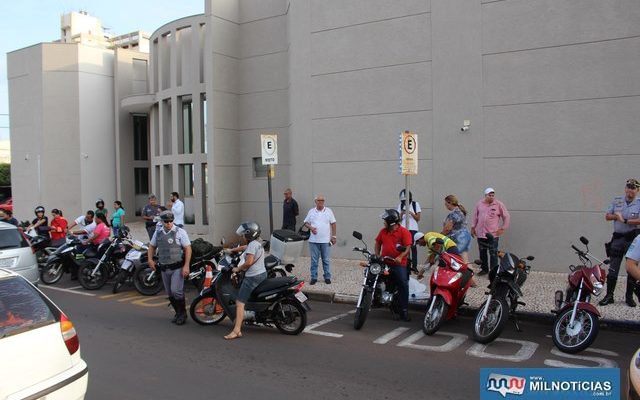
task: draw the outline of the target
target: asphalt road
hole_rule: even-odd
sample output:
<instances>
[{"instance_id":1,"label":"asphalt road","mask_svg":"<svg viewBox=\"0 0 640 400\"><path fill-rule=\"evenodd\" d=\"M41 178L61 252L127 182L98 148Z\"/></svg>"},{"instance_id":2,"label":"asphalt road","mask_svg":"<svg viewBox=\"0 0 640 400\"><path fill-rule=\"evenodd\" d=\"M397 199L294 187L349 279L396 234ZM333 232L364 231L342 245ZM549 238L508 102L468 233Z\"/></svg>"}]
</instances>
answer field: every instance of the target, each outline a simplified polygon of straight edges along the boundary
<instances>
[{"instance_id":1,"label":"asphalt road","mask_svg":"<svg viewBox=\"0 0 640 400\"><path fill-rule=\"evenodd\" d=\"M232 329L228 319L217 326L203 327L190 320L185 326L175 326L169 322L171 315L162 296L144 297L131 290L112 296L110 286L96 292L87 292L66 280L53 288L41 284L41 289L59 305L75 324L80 336L82 356L90 367L87 400L116 399L246 399L258 397L264 399L476 399L480 394L479 368L493 367L506 368L560 366L621 367L622 393L626 393L626 376L630 357L640 344L640 333L601 330L592 348L576 356L562 354L555 349L549 335L551 326L530 322L521 323L525 332L518 333L510 323L500 339L486 347L473 342L471 334L472 318L462 317L445 323L441 332L429 338L421 333L419 312L412 312L413 322L407 323L392 321L387 310L373 310L361 331L353 330L353 305L312 302L307 331L299 336L286 336L271 328L247 326L241 339L226 342L222 337Z\"/></svg>"}]
</instances>

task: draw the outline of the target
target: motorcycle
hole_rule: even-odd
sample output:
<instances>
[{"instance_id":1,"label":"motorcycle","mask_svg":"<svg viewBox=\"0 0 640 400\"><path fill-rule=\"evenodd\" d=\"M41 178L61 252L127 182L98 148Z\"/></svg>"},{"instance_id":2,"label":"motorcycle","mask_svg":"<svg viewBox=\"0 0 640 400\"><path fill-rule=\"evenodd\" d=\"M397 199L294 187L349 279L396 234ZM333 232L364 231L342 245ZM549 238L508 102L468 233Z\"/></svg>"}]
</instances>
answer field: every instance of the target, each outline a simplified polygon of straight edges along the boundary
<instances>
[{"instance_id":1,"label":"motorcycle","mask_svg":"<svg viewBox=\"0 0 640 400\"><path fill-rule=\"evenodd\" d=\"M269 278L256 287L245 307L244 322L250 324L268 326L274 326L282 333L289 335L296 335L301 333L306 326L308 305L306 303L307 298L301 290L305 283L292 276ZM235 300L239 290L232 282L232 268L237 265L238 256L234 264L223 267L213 277L211 286L204 289L192 302L190 308L190 314L197 323L204 325L217 324L227 316L234 319L236 314Z\"/></svg>"},{"instance_id":2,"label":"motorcycle","mask_svg":"<svg viewBox=\"0 0 640 400\"><path fill-rule=\"evenodd\" d=\"M138 285L140 285L142 289L146 289L142 283L135 282L134 279L135 272L143 268L148 265L147 261L148 247L142 242L131 237L124 238L124 240L129 250L120 264L120 268L115 280L115 281L112 291L115 295L125 284L128 281L134 282L134 285L138 291L142 293ZM155 288L150 295L156 294L161 288L160 284L156 291Z\"/></svg>"},{"instance_id":3,"label":"motorcycle","mask_svg":"<svg viewBox=\"0 0 640 400\"><path fill-rule=\"evenodd\" d=\"M533 261L535 257L529 256L521 259L512 253L498 252L499 263L496 271L492 271L490 277L491 281L489 288L487 300L482 305L476 314L473 333L474 341L485 344L494 340L500 335L506 324L511 315L517 331L521 332L516 313L517 305L526 305L518 299L523 296L522 287L526 280L531 268L526 261ZM476 259L475 264L481 265L480 261ZM491 239L489 233L486 238Z\"/></svg>"},{"instance_id":4,"label":"motorcycle","mask_svg":"<svg viewBox=\"0 0 640 400\"><path fill-rule=\"evenodd\" d=\"M30 244L36 256L37 261L40 271L46 266L47 258L54 252L57 247L51 245L51 239L48 237L37 235L33 229L26 232L26 235L29 239Z\"/></svg>"},{"instance_id":5,"label":"motorcycle","mask_svg":"<svg viewBox=\"0 0 640 400\"><path fill-rule=\"evenodd\" d=\"M581 250L572 244L572 248L576 253L583 265L569 265L568 285L563 297L563 291L556 291L555 296L556 309L552 311L556 316L553 328L552 338L555 345L558 349L566 353L577 353L589 347L595 340L598 333L600 313L595 306L590 303L591 295L598 296L603 292L606 277L606 273L602 266L608 264L609 260L601 261L589 253L588 240L584 237L580 237L580 241L585 245L586 250ZM593 264L592 260L598 264Z\"/></svg>"},{"instance_id":6,"label":"motorcycle","mask_svg":"<svg viewBox=\"0 0 640 400\"><path fill-rule=\"evenodd\" d=\"M73 235L66 236L66 242L55 250L47 259L45 266L40 269L40 278L42 282L48 285L57 283L62 277L65 272L71 272L73 277L72 271L78 271L85 263L87 258L92 258L96 256L97 252L95 248L91 247L83 249L81 240Z\"/></svg>"},{"instance_id":7,"label":"motorcycle","mask_svg":"<svg viewBox=\"0 0 640 400\"><path fill-rule=\"evenodd\" d=\"M445 321L453 318L457 313L458 308L464 304L464 300L466 293L472 282L473 272L463 260L460 256L448 253L443 250L435 254L433 265L437 265L430 279L430 297L423 322L423 332L427 335L432 335L437 332ZM444 244L441 239L437 239L436 242L440 248L444 249Z\"/></svg>"},{"instance_id":8,"label":"motorcycle","mask_svg":"<svg viewBox=\"0 0 640 400\"><path fill-rule=\"evenodd\" d=\"M398 301L398 291L395 283L390 273L389 266L384 263L385 260L395 260L391 257L385 257L377 256L369 252L360 232L354 231L351 235L364 243L365 248L354 247L353 250L362 253L367 259L360 264L364 269L364 278L361 291L358 299L354 321L354 329L359 330L364 324L371 308L388 306L390 309L395 320L398 318L400 311ZM404 251L403 246L399 250Z\"/></svg>"},{"instance_id":9,"label":"motorcycle","mask_svg":"<svg viewBox=\"0 0 640 400\"><path fill-rule=\"evenodd\" d=\"M90 290L96 290L102 288L109 279L113 279L118 273L120 266L124 261L126 255L130 248L130 244L127 239L129 231L126 227L122 227L119 231L117 236L112 239L105 239L97 248L97 253L95 257L88 258L84 264L79 270L79 281L83 288Z\"/></svg>"}]
</instances>

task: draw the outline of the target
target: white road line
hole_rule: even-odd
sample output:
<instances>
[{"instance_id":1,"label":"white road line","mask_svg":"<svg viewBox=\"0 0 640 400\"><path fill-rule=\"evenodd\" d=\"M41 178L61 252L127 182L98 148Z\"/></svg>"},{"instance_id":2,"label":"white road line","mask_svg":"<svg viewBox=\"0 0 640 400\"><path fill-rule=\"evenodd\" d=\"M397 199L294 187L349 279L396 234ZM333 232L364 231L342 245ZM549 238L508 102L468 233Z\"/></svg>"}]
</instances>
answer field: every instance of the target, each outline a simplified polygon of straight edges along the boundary
<instances>
[{"instance_id":1,"label":"white road line","mask_svg":"<svg viewBox=\"0 0 640 400\"><path fill-rule=\"evenodd\" d=\"M340 319L350 315L351 314L355 313L355 309L346 313L340 314L336 316L328 318L307 326L303 332L318 335L339 338L344 336L343 334L339 334L330 332L319 331L313 330L316 328L322 326Z\"/></svg>"},{"instance_id":2,"label":"white road line","mask_svg":"<svg viewBox=\"0 0 640 400\"><path fill-rule=\"evenodd\" d=\"M580 360L599 364L594 367L597 368L617 368L618 366L616 362L605 358L580 355L568 354L562 352L555 348L551 348L551 353L556 356L576 360ZM568 368L593 368L593 366L581 364L563 362L563 361L551 359L545 359L544 364L551 367ZM593 351L591 352L599 353L603 352L603 354L609 353L613 353L606 350L594 349L586 349Z\"/></svg>"},{"instance_id":3,"label":"white road line","mask_svg":"<svg viewBox=\"0 0 640 400\"><path fill-rule=\"evenodd\" d=\"M613 357L618 357L619 355L618 353L611 351L603 349L593 348L588 348L583 351L596 353L600 354Z\"/></svg>"},{"instance_id":4,"label":"white road line","mask_svg":"<svg viewBox=\"0 0 640 400\"><path fill-rule=\"evenodd\" d=\"M83 288L81 285L79 286L77 286L68 288L66 289L73 290Z\"/></svg>"},{"instance_id":5,"label":"white road line","mask_svg":"<svg viewBox=\"0 0 640 400\"><path fill-rule=\"evenodd\" d=\"M453 350L460 346L468 339L467 335L449 332L437 332L434 336L438 337L445 336L452 337L449 341L442 345L437 346L427 345L419 345L414 343L417 341L427 336L420 330L409 337L401 341L397 346L425 351L436 352L448 352Z\"/></svg>"},{"instance_id":6,"label":"white road line","mask_svg":"<svg viewBox=\"0 0 640 400\"><path fill-rule=\"evenodd\" d=\"M44 286L42 285L38 287L41 289L47 289L54 290L71 293L81 295L88 296L92 297L97 295L92 293L87 293L69 289L55 287L49 286Z\"/></svg>"},{"instance_id":7,"label":"white road line","mask_svg":"<svg viewBox=\"0 0 640 400\"><path fill-rule=\"evenodd\" d=\"M405 332L409 330L409 328L404 327L400 327L380 337L373 342L373 343L378 344L385 344L392 340L401 335Z\"/></svg>"},{"instance_id":8,"label":"white road line","mask_svg":"<svg viewBox=\"0 0 640 400\"><path fill-rule=\"evenodd\" d=\"M494 342L486 344L474 343L466 352L467 355L481 358L502 360L514 362L520 362L525 361L531 358L537 349L539 345L534 342L501 338L497 338ZM507 355L495 354L486 352L486 349L496 342L503 342L516 344L520 345L520 349L515 354Z\"/></svg>"}]
</instances>

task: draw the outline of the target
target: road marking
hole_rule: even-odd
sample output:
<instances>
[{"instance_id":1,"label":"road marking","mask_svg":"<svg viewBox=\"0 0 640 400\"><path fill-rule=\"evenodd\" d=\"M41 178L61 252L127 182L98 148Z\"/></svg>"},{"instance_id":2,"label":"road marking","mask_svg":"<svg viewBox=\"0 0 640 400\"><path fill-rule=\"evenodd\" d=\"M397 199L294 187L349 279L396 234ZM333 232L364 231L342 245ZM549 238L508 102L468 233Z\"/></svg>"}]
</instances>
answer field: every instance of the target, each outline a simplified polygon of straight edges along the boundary
<instances>
[{"instance_id":1,"label":"road marking","mask_svg":"<svg viewBox=\"0 0 640 400\"><path fill-rule=\"evenodd\" d=\"M317 335L338 338L342 337L345 335L329 332L319 331L313 330L316 328L327 324L348 316L351 314L355 313L355 309L346 313L340 314L336 316L332 317L326 319L310 325L308 325L303 332Z\"/></svg>"},{"instance_id":2,"label":"road marking","mask_svg":"<svg viewBox=\"0 0 640 400\"><path fill-rule=\"evenodd\" d=\"M509 361L516 362L520 362L525 361L531 358L539 346L536 342L508 339L498 338L494 340L496 341L486 344L474 343L466 352L467 355L476 357ZM501 342L519 344L521 347L514 355L500 355L486 352L487 348L496 342Z\"/></svg>"},{"instance_id":3,"label":"road marking","mask_svg":"<svg viewBox=\"0 0 640 400\"><path fill-rule=\"evenodd\" d=\"M373 343L378 344L385 344L392 340L401 335L405 332L409 330L409 328L404 327L400 327L380 337L373 342Z\"/></svg>"},{"instance_id":4,"label":"road marking","mask_svg":"<svg viewBox=\"0 0 640 400\"><path fill-rule=\"evenodd\" d=\"M140 296L142 297L131 302L133 304L142 306L147 307L152 307L167 306L168 302L167 298L163 296Z\"/></svg>"},{"instance_id":5,"label":"road marking","mask_svg":"<svg viewBox=\"0 0 640 400\"><path fill-rule=\"evenodd\" d=\"M66 289L73 290L83 288L81 285L80 286L76 286L68 288Z\"/></svg>"},{"instance_id":6,"label":"road marking","mask_svg":"<svg viewBox=\"0 0 640 400\"><path fill-rule=\"evenodd\" d=\"M65 292L70 293L87 296L91 296L92 297L97 295L92 293L87 293L69 289L49 286L39 286L39 288L41 288Z\"/></svg>"},{"instance_id":7,"label":"road marking","mask_svg":"<svg viewBox=\"0 0 640 400\"><path fill-rule=\"evenodd\" d=\"M462 344L468 339L468 335L448 332L438 332L433 336L449 336L453 338L441 346L418 345L415 342L427 336L420 330L396 345L399 347L405 347L424 351L441 352L448 352L454 350Z\"/></svg>"},{"instance_id":8,"label":"road marking","mask_svg":"<svg viewBox=\"0 0 640 400\"><path fill-rule=\"evenodd\" d=\"M138 294L128 294L123 297L118 299L117 301L119 302L123 302L142 298L142 296Z\"/></svg>"},{"instance_id":9,"label":"road marking","mask_svg":"<svg viewBox=\"0 0 640 400\"><path fill-rule=\"evenodd\" d=\"M556 348L552 348L550 352L554 355L575 360L581 360L593 362L598 364L597 366L593 366L581 364L567 363L559 360L549 359L544 359L544 364L551 367L572 368L617 368L618 366L615 361L599 357L592 357L581 355L575 355L563 353ZM612 353L617 355L617 353L607 351L607 350L589 348L584 350L602 354Z\"/></svg>"}]
</instances>

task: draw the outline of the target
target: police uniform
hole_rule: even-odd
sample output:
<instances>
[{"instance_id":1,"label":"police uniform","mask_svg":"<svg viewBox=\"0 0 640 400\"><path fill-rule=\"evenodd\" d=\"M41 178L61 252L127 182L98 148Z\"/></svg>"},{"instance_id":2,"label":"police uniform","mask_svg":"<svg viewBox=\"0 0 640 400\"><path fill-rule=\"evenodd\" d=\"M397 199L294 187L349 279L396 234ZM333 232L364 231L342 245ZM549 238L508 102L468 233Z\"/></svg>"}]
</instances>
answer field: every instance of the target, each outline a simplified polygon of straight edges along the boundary
<instances>
[{"instance_id":1,"label":"police uniform","mask_svg":"<svg viewBox=\"0 0 640 400\"><path fill-rule=\"evenodd\" d=\"M170 301L176 312L176 318L184 313L186 318L186 310L184 294L184 278L182 275L182 268L184 264L184 248L191 245L190 240L185 230L173 224L172 229L167 232L162 228L157 230L149 243L157 249L158 263L158 268L161 272L164 287Z\"/></svg>"},{"instance_id":2,"label":"police uniform","mask_svg":"<svg viewBox=\"0 0 640 400\"><path fill-rule=\"evenodd\" d=\"M609 270L607 278L607 294L600 304L603 305L609 304L608 297L613 296L621 263L624 256L633 240L640 232L637 225L626 224L626 220L637 219L640 215L640 198L636 198L627 204L625 196L616 196L607 210L607 214L620 213L625 221L613 221L614 229L611 241L606 245L607 251L607 255L610 259ZM634 284L632 279L628 276L625 298L632 299Z\"/></svg>"}]
</instances>

